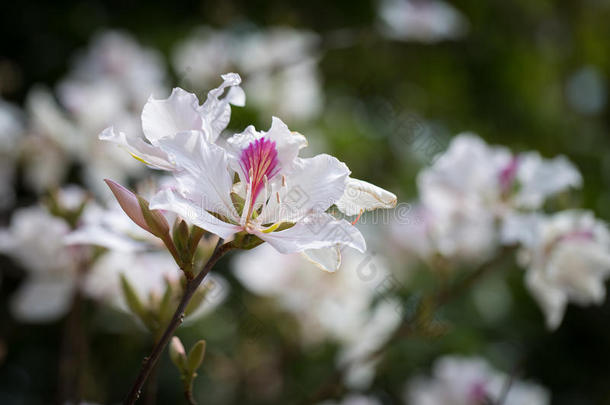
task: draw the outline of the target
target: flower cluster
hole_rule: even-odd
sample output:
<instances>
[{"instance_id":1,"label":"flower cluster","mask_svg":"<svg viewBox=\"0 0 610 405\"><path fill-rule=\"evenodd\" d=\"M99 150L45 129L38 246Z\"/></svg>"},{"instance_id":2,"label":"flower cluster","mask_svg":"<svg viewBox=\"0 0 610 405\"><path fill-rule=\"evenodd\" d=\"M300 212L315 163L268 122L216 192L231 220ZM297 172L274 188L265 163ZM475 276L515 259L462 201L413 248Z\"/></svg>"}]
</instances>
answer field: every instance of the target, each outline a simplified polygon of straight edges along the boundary
<instances>
[{"instance_id":1,"label":"flower cluster","mask_svg":"<svg viewBox=\"0 0 610 405\"><path fill-rule=\"evenodd\" d=\"M418 179L420 200L415 206L412 221L394 227L395 240L422 260L431 263L441 257L450 265L480 263L495 255L501 246L521 245L520 263L527 268L527 285L545 313L549 328L555 328L560 324L568 301L584 304L601 302L605 295L604 280L610 275L608 229L590 213L568 210L551 215L543 214L544 204L552 197L582 185L582 178L575 166L562 156L544 160L537 152L512 153L508 148L487 146L481 138L471 134L461 134L454 138L448 149L429 167L420 172Z\"/></svg>"}]
</instances>

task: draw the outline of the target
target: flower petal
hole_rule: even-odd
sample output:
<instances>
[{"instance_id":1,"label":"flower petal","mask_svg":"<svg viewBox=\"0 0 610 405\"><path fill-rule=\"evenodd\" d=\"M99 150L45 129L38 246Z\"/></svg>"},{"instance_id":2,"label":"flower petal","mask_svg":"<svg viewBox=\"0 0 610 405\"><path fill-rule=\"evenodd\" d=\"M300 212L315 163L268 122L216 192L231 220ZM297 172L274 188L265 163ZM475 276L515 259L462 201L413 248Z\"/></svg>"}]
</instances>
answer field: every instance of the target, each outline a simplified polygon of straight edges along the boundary
<instances>
[{"instance_id":1,"label":"flower petal","mask_svg":"<svg viewBox=\"0 0 610 405\"><path fill-rule=\"evenodd\" d=\"M218 87L208 92L207 98L203 105L197 108L203 122L203 128L210 142L215 142L219 135L227 126L230 120L231 111L230 104L241 106L245 105L245 94L239 86L241 79L239 75L235 73L228 73L222 76L224 82ZM220 99L220 97L225 91L228 86L229 90L224 98Z\"/></svg>"},{"instance_id":2,"label":"flower petal","mask_svg":"<svg viewBox=\"0 0 610 405\"><path fill-rule=\"evenodd\" d=\"M306 250L302 253L304 257L319 268L325 271L330 272L334 272L338 270L341 264L341 252L338 246L333 247L318 249L312 249Z\"/></svg>"},{"instance_id":3,"label":"flower petal","mask_svg":"<svg viewBox=\"0 0 610 405\"><path fill-rule=\"evenodd\" d=\"M263 240L267 242L281 253L289 253L302 252L309 249L317 249L333 247L337 245L344 246L348 246L358 250L364 252L366 248L366 244L362 235L358 229L345 220L338 220L328 214L321 213L314 215L310 215L290 228L279 232L264 233L257 231L254 233Z\"/></svg>"},{"instance_id":4,"label":"flower petal","mask_svg":"<svg viewBox=\"0 0 610 405\"><path fill-rule=\"evenodd\" d=\"M34 277L25 281L25 282L13 296L11 302L11 311L14 317L23 322L50 322L58 319L68 312L72 298L72 292L74 288L74 277L67 275L64 277Z\"/></svg>"},{"instance_id":5,"label":"flower petal","mask_svg":"<svg viewBox=\"0 0 610 405\"><path fill-rule=\"evenodd\" d=\"M151 209L157 209L170 211L177 214L187 221L221 237L225 239L230 237L241 229L239 226L228 223L221 220L212 215L203 207L194 202L183 197L178 193L169 189L163 189L151 199L150 204Z\"/></svg>"},{"instance_id":6,"label":"flower petal","mask_svg":"<svg viewBox=\"0 0 610 405\"><path fill-rule=\"evenodd\" d=\"M559 156L552 159L544 159L536 152L531 152L523 154L519 158L519 165L517 174L517 178L521 187L515 198L517 204L526 208L539 208L544 202L546 198L572 187L576 188L582 186L582 177L577 168L564 156Z\"/></svg>"},{"instance_id":7,"label":"flower petal","mask_svg":"<svg viewBox=\"0 0 610 405\"><path fill-rule=\"evenodd\" d=\"M346 181L350 172L346 165L330 155L321 154L311 158L295 160L295 170L287 179L287 186L280 190L280 202L275 198L271 198L261 217L262 223L274 223L280 221L294 222L313 212L323 212L338 201L344 193ZM273 189L278 191L278 186Z\"/></svg>"},{"instance_id":8,"label":"flower petal","mask_svg":"<svg viewBox=\"0 0 610 405\"><path fill-rule=\"evenodd\" d=\"M203 124L202 119L197 110L199 106L199 102L196 95L187 92L180 88L174 88L169 98L165 99L157 99L149 98L142 112L142 125L145 137L155 146L159 140L177 133L192 130L203 131Z\"/></svg>"},{"instance_id":9,"label":"flower petal","mask_svg":"<svg viewBox=\"0 0 610 405\"><path fill-rule=\"evenodd\" d=\"M108 127L99 135L99 139L113 143L126 150L136 159L141 161L152 168L171 171L175 168L169 161L166 153L160 149L146 142L140 137L131 135L127 135L123 132L116 132L113 127Z\"/></svg>"},{"instance_id":10,"label":"flower petal","mask_svg":"<svg viewBox=\"0 0 610 405\"><path fill-rule=\"evenodd\" d=\"M336 204L337 208L346 215L350 216L359 214L363 211L369 211L379 209L386 209L396 207L397 198L394 194L370 183L348 177L345 191L343 195Z\"/></svg>"},{"instance_id":11,"label":"flower petal","mask_svg":"<svg viewBox=\"0 0 610 405\"><path fill-rule=\"evenodd\" d=\"M230 196L233 180L229 168L228 157L223 148L205 141L201 132L197 131L190 131L165 138L159 141L160 147L168 153L178 168L185 169L175 175L181 192L186 198L199 203L201 209L218 213L236 221L239 217L234 207Z\"/></svg>"}]
</instances>

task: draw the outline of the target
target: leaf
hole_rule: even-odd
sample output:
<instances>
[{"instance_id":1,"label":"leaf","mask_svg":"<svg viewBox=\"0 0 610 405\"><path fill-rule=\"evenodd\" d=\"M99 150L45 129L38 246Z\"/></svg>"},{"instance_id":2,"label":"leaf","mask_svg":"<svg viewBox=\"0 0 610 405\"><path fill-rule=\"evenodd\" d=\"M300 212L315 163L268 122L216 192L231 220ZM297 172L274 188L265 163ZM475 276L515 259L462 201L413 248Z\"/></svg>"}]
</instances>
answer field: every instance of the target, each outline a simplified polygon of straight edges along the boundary
<instances>
[{"instance_id":1,"label":"leaf","mask_svg":"<svg viewBox=\"0 0 610 405\"><path fill-rule=\"evenodd\" d=\"M193 347L190 351L188 355L187 364L188 369L193 375L201 365L204 359L206 344L205 340L199 340Z\"/></svg>"}]
</instances>

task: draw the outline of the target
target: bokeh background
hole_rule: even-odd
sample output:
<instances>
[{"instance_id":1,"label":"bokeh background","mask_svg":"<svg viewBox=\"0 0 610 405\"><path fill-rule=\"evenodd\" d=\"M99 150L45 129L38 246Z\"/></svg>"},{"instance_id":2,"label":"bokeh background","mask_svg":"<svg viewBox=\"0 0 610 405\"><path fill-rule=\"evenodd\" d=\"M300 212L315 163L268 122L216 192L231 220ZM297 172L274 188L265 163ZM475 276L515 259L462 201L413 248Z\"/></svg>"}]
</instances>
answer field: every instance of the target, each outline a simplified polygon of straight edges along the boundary
<instances>
[{"instance_id":1,"label":"bokeh background","mask_svg":"<svg viewBox=\"0 0 610 405\"><path fill-rule=\"evenodd\" d=\"M372 1L257 1L114 2L62 1L4 2L0 7L0 96L28 114L28 96L42 85L58 98L60 82L74 69L76 59L102 31L117 30L132 36L141 46L157 50L165 77L156 97L167 97L172 86L180 86L201 96L219 83L218 75L232 70L241 73L248 98L244 108L234 108L229 129L239 131L248 123L267 129L273 115L281 116L291 129L307 135L313 150L327 152L348 163L353 175L393 191L402 203L417 199L416 176L461 131L474 131L489 143L506 145L515 150L538 150L544 156L566 155L580 170L585 181L582 190L570 197L570 204L594 210L601 219L610 221L610 110L607 97L610 77L610 3L602 0L568 1L524 0L452 1L446 10L417 14L411 29L402 32L384 24L382 4ZM402 339L387 351L371 384L362 391L388 404L402 403L405 383L413 375L426 372L435 358L448 353L482 355L507 373L513 371L546 387L552 394L552 404L610 404L610 304L585 308L570 306L561 327L552 333L545 328L542 314L523 286L523 273L509 257L493 273L436 314L448 328L438 336L418 336ZM253 403L299 404L333 376L338 343L326 338L313 345L301 345L297 317L244 287L231 269L233 257L216 268L231 285L227 299L208 315L178 333L188 345L201 338L207 339L208 353L196 385L196 396L205 404ZM0 313L0 404L56 404L60 393L58 374L65 319L39 324L23 323L11 316L9 300L28 274L19 264L4 255L0 260L2 279ZM81 384L85 399L100 403L119 403L143 358L150 349L151 337L128 316L86 300L83 307L84 331L88 345ZM26 158L15 159L15 174L6 182L16 195L1 211L2 226L8 225L15 209L35 203L45 193L28 182ZM418 275L394 291L405 302L438 286L423 265L395 253L389 267L402 280L401 272ZM244 54L244 44L277 27L304 33L297 51L271 46ZM160 369L157 403L165 404L182 400L178 375L165 356ZM200 36L204 43L220 33L229 37L195 59L184 56L186 39ZM68 157L62 183L88 184L83 168L87 161ZM476 303L482 294L504 300L501 316L483 316ZM97 91L90 91L80 107L95 116ZM277 59L279 67L265 68L271 80L259 77L260 66ZM299 69L278 80L276 70L299 65ZM274 85L286 87L265 95ZM340 387L330 396L339 396L346 390ZM290 33L278 31L277 38L287 38ZM95 138L98 133L82 133L83 137ZM431 2L413 1L423 8Z\"/></svg>"}]
</instances>

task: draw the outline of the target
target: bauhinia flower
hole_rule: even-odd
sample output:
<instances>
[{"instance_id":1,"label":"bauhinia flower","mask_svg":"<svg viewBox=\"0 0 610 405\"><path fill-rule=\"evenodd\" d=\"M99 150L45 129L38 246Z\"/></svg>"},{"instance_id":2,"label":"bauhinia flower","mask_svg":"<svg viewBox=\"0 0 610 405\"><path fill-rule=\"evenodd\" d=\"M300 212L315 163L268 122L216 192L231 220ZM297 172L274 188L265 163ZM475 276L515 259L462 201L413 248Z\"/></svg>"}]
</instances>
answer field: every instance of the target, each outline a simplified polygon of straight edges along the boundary
<instances>
[{"instance_id":1,"label":"bauhinia flower","mask_svg":"<svg viewBox=\"0 0 610 405\"><path fill-rule=\"evenodd\" d=\"M554 329L560 325L568 302L574 302L580 305L599 304L603 302L606 294L604 282L610 275L610 233L604 223L596 219L591 212L576 210L566 210L548 217L541 214L515 215L505 221L503 237L505 243L521 243L520 261L522 265L527 266L526 281L528 287L545 314L548 328Z\"/></svg>"},{"instance_id":2,"label":"bauhinia flower","mask_svg":"<svg viewBox=\"0 0 610 405\"><path fill-rule=\"evenodd\" d=\"M339 246L348 246L364 252L365 242L359 231L345 219L337 219L326 212L333 204L347 215L361 214L367 210L393 207L396 203L396 195L366 182L350 178L348 166L331 156L323 154L310 158L299 158L299 151L308 144L302 135L291 131L279 118L274 118L269 132L258 131L252 126L228 139L224 148L215 143L230 118L230 103L242 105L245 97L238 86L240 79L236 74L223 75L225 82L218 88L209 92L207 101L200 107L195 95L176 88L167 100L149 100L142 115L144 133L148 141L115 133L111 127L99 137L121 144L135 157L152 167L172 171L177 182L177 187L160 191L150 202L150 209L174 212L199 227L226 239L236 235L239 239L248 236L249 247L266 241L282 253L303 252L325 270L334 271L340 264ZM227 86L231 88L224 98L219 98ZM131 217L137 222L143 218Z\"/></svg>"},{"instance_id":3,"label":"bauhinia flower","mask_svg":"<svg viewBox=\"0 0 610 405\"><path fill-rule=\"evenodd\" d=\"M413 250L424 258L437 253L447 258L476 262L487 259L499 245L498 224L506 217L517 211L540 209L548 198L581 185L582 178L576 167L563 156L545 159L536 152L512 153L508 148L488 145L478 136L468 133L455 136L447 150L429 167L419 173L417 181L421 201L418 205L417 214L422 220L418 227L410 223L397 227L397 232L402 235L401 239L408 244L407 249Z\"/></svg>"},{"instance_id":4,"label":"bauhinia flower","mask_svg":"<svg viewBox=\"0 0 610 405\"><path fill-rule=\"evenodd\" d=\"M229 139L227 150L206 141L199 133L181 134L161 140L160 144L181 170L174 174L179 186L174 190L163 190L151 200L151 208L172 211L200 227L225 238L229 238L241 232L255 236L271 245L282 253L302 252L311 249L333 248L338 245L349 246L361 251L365 250L365 242L359 231L345 219L336 219L325 211L339 201L345 193L349 170L345 164L331 156L323 154L310 158L298 158L299 150L307 145L303 135L290 131L280 119L274 118L270 131L260 132L251 127Z\"/></svg>"},{"instance_id":5,"label":"bauhinia flower","mask_svg":"<svg viewBox=\"0 0 610 405\"><path fill-rule=\"evenodd\" d=\"M206 142L215 142L221 133L229 123L231 111L230 104L243 106L245 102L245 95L239 86L241 79L236 73L230 73L222 76L224 81L219 87L210 91L205 102L201 106L196 95L175 87L168 99L158 99L150 98L144 107L142 114L142 126L145 139L137 135L118 132L112 127L105 129L100 135L100 139L115 143L124 148L135 158L153 168L171 171L176 169L176 163L170 160L167 154L159 145L162 140L180 133L185 136L190 131L195 131L205 138ZM229 88L226 95L221 98L227 88Z\"/></svg>"}]
</instances>

